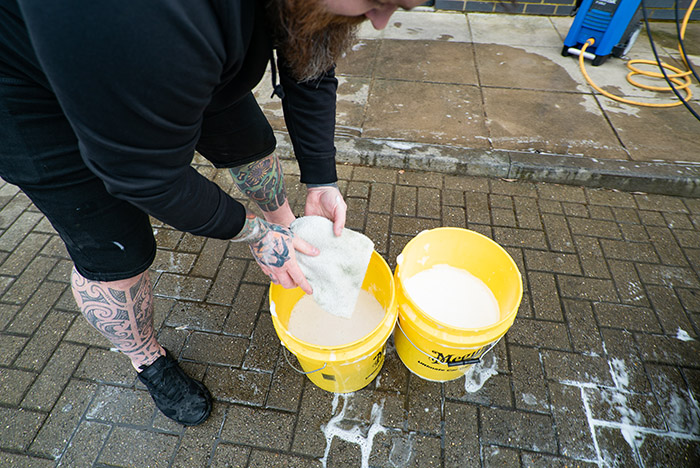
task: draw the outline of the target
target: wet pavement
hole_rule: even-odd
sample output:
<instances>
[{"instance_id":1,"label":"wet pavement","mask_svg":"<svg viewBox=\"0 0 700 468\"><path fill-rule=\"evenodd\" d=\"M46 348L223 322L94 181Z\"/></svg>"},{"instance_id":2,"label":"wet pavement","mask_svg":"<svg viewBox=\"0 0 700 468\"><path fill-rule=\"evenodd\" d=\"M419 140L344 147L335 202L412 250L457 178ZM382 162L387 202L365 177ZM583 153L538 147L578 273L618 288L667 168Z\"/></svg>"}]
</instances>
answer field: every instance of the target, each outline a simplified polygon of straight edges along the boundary
<instances>
[{"instance_id":1,"label":"wet pavement","mask_svg":"<svg viewBox=\"0 0 700 468\"><path fill-rule=\"evenodd\" d=\"M0 466L21 467L503 467L696 467L700 456L700 198L649 193L693 183L697 163L694 144L699 126L683 110L635 111L602 100L581 85L573 61L557 56L563 19L477 15L413 13L396 16L401 26L361 38L355 56L340 64L339 139L339 185L349 206L347 227L366 233L393 270L403 246L420 231L441 226L465 227L491 237L508 251L521 270L526 291L514 325L468 377L445 383L429 382L411 374L398 358L390 338L386 360L377 378L367 388L346 396L322 391L287 365L270 319L266 280L244 245L187 235L154 221L159 250L151 271L155 292L155 317L160 339L190 373L204 380L216 400L211 418L199 427L183 428L158 413L126 358L118 354L80 317L69 288L70 261L55 231L28 199L9 184L0 185ZM288 196L296 214L302 214L304 194L294 162L285 161ZM240 199L225 171L217 171L199 157L194 161L200 171ZM282 155L287 147L275 103L262 103L279 131ZM625 179L634 180L634 192L593 187ZM505 37L491 24L492 16L515 25ZM525 37L552 37L547 46L522 43ZM617 173L600 171L599 162L623 166ZM600 81L610 77L606 64L598 69ZM556 183L532 181L547 172ZM436 17L444 36L434 36ZM660 177L670 168L683 174ZM653 149L666 139L668 151ZM425 66L409 65L420 57Z\"/></svg>"}]
</instances>

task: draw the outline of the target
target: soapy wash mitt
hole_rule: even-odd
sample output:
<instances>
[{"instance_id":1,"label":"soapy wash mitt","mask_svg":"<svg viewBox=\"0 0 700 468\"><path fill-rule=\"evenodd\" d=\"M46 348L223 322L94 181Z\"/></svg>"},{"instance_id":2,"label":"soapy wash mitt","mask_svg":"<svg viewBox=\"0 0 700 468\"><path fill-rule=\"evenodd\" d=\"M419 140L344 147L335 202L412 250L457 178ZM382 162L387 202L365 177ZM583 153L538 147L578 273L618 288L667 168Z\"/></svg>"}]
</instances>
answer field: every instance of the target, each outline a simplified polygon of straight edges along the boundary
<instances>
[{"instance_id":1,"label":"soapy wash mitt","mask_svg":"<svg viewBox=\"0 0 700 468\"><path fill-rule=\"evenodd\" d=\"M313 290L313 298L320 307L332 315L348 319L352 316L366 272L374 246L372 241L362 234L348 229L343 229L342 234L336 237L333 231L333 225L330 220L319 216L307 216L296 219L290 226L291 231L297 236L318 248L321 253L317 256L309 256L296 252L297 261Z\"/></svg>"}]
</instances>

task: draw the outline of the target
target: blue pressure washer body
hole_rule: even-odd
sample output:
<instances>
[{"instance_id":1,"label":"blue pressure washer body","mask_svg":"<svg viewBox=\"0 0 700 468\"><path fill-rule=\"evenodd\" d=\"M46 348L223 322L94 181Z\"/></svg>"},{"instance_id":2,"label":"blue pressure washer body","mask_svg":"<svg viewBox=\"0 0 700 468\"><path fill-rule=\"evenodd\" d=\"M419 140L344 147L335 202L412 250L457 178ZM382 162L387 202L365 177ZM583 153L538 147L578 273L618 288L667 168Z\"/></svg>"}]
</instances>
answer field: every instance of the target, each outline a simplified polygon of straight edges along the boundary
<instances>
[{"instance_id":1,"label":"blue pressure washer body","mask_svg":"<svg viewBox=\"0 0 700 468\"><path fill-rule=\"evenodd\" d=\"M594 38L594 44L587 48L584 57L590 59L594 66L602 64L611 55L618 57L625 55L636 39L641 29L641 12L639 8L641 0L578 0L575 18L565 39L562 51L562 56L575 55L580 55L580 50L589 38Z\"/></svg>"}]
</instances>

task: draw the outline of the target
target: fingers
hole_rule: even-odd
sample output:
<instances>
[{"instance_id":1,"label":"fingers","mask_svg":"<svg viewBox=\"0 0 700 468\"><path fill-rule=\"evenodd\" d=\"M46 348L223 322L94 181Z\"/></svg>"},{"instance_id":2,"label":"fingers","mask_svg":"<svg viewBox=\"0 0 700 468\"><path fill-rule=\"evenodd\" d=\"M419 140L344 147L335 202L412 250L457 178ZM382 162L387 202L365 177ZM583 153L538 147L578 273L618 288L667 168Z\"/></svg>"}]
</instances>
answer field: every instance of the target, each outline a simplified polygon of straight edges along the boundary
<instances>
[{"instance_id":1,"label":"fingers","mask_svg":"<svg viewBox=\"0 0 700 468\"><path fill-rule=\"evenodd\" d=\"M344 227L346 220L347 206L339 193L336 198L335 215L333 221L333 229L335 236L340 236Z\"/></svg>"},{"instance_id":2,"label":"fingers","mask_svg":"<svg viewBox=\"0 0 700 468\"><path fill-rule=\"evenodd\" d=\"M293 239L293 245L295 250L303 254L310 256L315 256L319 255L320 251L316 247L302 239L298 237L294 236Z\"/></svg>"}]
</instances>

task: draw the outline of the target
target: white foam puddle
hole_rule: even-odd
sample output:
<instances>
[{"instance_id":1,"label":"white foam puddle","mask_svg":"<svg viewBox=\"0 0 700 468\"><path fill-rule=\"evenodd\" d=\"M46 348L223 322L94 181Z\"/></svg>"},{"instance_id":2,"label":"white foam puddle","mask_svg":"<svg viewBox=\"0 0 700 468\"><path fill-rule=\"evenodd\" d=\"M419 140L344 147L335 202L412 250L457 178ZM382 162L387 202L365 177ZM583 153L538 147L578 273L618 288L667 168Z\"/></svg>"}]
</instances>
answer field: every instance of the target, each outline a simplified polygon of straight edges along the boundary
<instances>
[{"instance_id":1,"label":"white foam puddle","mask_svg":"<svg viewBox=\"0 0 700 468\"><path fill-rule=\"evenodd\" d=\"M343 428L348 425L345 421L345 416L352 394L341 395L336 393L333 400L332 407L332 413L335 414L322 429L326 440L326 445L324 455L321 461L323 467L326 468L333 438L337 437L344 441L358 445L361 451L361 468L369 468L369 458L371 454L373 445L373 440L376 434L386 432L386 430L381 424L382 414L385 400L383 399L380 404L373 404L368 428L360 425L355 425L349 429ZM335 415L341 396L343 399L343 405L339 413Z\"/></svg>"},{"instance_id":2,"label":"white foam puddle","mask_svg":"<svg viewBox=\"0 0 700 468\"><path fill-rule=\"evenodd\" d=\"M497 374L497 360L493 350L483 355L479 363L478 363L469 368L465 374L465 378L464 387L466 392L473 393L479 391L490 377Z\"/></svg>"},{"instance_id":3,"label":"white foam puddle","mask_svg":"<svg viewBox=\"0 0 700 468\"><path fill-rule=\"evenodd\" d=\"M677 331L676 337L678 340L685 341L694 341L694 338L693 338L684 330L679 327Z\"/></svg>"}]
</instances>

